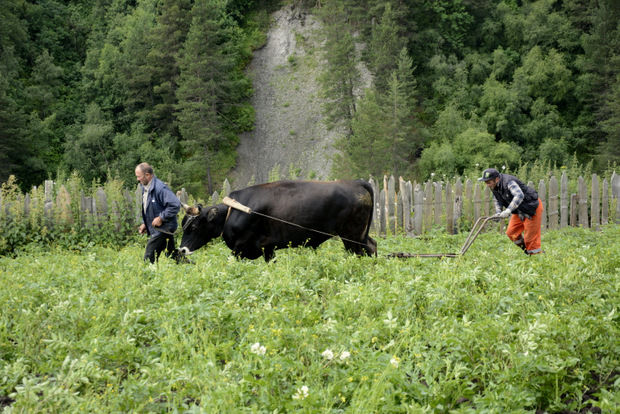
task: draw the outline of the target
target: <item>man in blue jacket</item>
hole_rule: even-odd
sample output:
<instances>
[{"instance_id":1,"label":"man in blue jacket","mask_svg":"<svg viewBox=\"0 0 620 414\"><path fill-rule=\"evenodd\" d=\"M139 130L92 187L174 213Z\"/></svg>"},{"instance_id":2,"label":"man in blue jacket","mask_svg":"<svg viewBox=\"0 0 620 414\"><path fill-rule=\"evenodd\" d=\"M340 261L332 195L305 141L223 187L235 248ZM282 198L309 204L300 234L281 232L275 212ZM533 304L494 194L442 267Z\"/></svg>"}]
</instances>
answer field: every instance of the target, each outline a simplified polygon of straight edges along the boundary
<instances>
[{"instance_id":1,"label":"man in blue jacket","mask_svg":"<svg viewBox=\"0 0 620 414\"><path fill-rule=\"evenodd\" d=\"M177 220L177 214L180 209L180 202L174 193L160 180L155 175L152 167L147 163L140 163L135 170L135 174L137 179L143 187L142 213L143 221L139 228L139 234L147 233L149 236L144 256L144 261L149 260L152 264L158 259L162 251L166 249L166 256L176 259L177 253L173 234L178 225Z\"/></svg>"}]
</instances>

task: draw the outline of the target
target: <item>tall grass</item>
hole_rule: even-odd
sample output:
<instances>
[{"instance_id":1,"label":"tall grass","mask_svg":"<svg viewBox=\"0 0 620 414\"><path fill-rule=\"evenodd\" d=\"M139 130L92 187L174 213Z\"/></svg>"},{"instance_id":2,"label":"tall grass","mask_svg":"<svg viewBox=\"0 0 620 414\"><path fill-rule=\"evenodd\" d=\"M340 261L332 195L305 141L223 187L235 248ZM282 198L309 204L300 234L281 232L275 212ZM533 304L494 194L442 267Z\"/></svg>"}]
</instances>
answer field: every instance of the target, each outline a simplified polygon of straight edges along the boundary
<instances>
[{"instance_id":1,"label":"tall grass","mask_svg":"<svg viewBox=\"0 0 620 414\"><path fill-rule=\"evenodd\" d=\"M457 259L386 259L385 254L394 251L423 252L456 252L466 236L435 234L415 239L396 237L379 240L380 257L360 258L346 254L339 241L330 241L317 250L293 249L278 251L276 262L235 260L220 241L194 254L195 265L177 265L165 259L153 266L143 264L141 242L116 249L93 246L76 252L57 249L25 252L14 258L0 257L0 403L6 412L280 412L335 413L341 412L432 413L577 412L595 407L611 413L620 409L620 340L618 306L620 302L620 227L612 225L599 232L577 229L547 232L543 237L544 255L528 257L497 232L482 234L465 256Z\"/></svg>"}]
</instances>

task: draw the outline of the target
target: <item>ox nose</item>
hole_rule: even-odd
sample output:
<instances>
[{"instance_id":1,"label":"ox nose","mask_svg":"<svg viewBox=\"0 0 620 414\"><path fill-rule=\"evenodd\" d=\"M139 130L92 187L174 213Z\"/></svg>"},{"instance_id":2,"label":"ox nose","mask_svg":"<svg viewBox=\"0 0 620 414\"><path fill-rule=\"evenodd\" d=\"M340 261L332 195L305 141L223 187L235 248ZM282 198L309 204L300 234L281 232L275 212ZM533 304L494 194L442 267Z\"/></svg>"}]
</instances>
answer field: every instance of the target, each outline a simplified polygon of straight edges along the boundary
<instances>
[{"instance_id":1,"label":"ox nose","mask_svg":"<svg viewBox=\"0 0 620 414\"><path fill-rule=\"evenodd\" d=\"M183 255L190 255L193 253L186 247L179 247L178 250L179 253Z\"/></svg>"}]
</instances>

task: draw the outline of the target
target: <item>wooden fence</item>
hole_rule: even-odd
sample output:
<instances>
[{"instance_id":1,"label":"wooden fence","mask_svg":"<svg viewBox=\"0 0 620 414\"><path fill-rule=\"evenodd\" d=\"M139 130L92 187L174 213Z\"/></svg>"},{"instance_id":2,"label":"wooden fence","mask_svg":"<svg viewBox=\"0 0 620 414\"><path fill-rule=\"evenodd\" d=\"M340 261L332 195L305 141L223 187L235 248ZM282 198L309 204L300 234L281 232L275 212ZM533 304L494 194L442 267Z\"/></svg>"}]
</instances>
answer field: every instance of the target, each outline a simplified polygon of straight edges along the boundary
<instances>
[{"instance_id":1,"label":"wooden fence","mask_svg":"<svg viewBox=\"0 0 620 414\"><path fill-rule=\"evenodd\" d=\"M484 183L467 180L464 185L459 178L455 183L445 182L434 182L418 183L385 176L382 185L371 178L370 181L375 189L375 219L373 224L375 233L383 235L403 232L410 236L419 235L437 226L445 227L447 232L455 234L464 223L472 223L480 217L494 214L495 210L492 193ZM576 184L577 192L569 195L569 182L565 172L559 182L554 176L547 182L540 180L537 189L531 181L527 185L536 190L545 208L541 224L542 230L563 228L570 226L580 226L596 230L613 220L620 223L620 176L614 173L609 181L605 178L601 184L597 174L592 175L590 191L584 177L579 177Z\"/></svg>"},{"instance_id":2,"label":"wooden fence","mask_svg":"<svg viewBox=\"0 0 620 414\"><path fill-rule=\"evenodd\" d=\"M386 176L381 184L371 177L369 181L375 190L373 232L380 235L404 233L410 236L418 235L437 227L444 227L452 235L481 217L494 214L492 194L484 183L468 180L463 184L459 178L456 182L434 182L418 183ZM80 192L79 200L74 202L64 185L56 190L52 181L45 181L43 195L35 187L30 194L21 195L15 200L4 203L0 193L0 217L11 215L12 208L18 208L26 220L37 211L45 217L49 225L73 225L88 226L104 222L111 222L120 230L123 221L136 226L141 222L141 207L142 201L140 185L134 192L125 191L121 194L114 194L113 201L109 201L109 195L100 187L91 196ZM614 173L609 181L605 179L601 182L595 174L591 178L590 190L582 177L578 178L576 185L570 186L565 172L558 182L554 176L547 182L541 180L536 189L531 181L528 185L537 190L544 206L544 213L541 226L543 230L563 228L569 226L580 226L596 230L613 220L620 223L620 176ZM226 180L221 193L215 192L209 201L214 205L232 190ZM189 195L183 189L176 193L183 203L188 203ZM569 188L577 188L577 192L569 195Z\"/></svg>"}]
</instances>

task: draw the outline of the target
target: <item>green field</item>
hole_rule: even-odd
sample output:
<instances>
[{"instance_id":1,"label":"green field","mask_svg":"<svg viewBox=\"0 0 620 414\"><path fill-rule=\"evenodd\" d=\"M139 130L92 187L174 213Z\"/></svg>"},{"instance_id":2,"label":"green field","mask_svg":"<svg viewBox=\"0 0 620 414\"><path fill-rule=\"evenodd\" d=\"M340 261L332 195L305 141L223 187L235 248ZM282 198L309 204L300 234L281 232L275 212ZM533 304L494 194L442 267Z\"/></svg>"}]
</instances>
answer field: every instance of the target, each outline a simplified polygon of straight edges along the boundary
<instances>
[{"instance_id":1,"label":"green field","mask_svg":"<svg viewBox=\"0 0 620 414\"><path fill-rule=\"evenodd\" d=\"M316 251L301 248L279 251L275 262L235 260L220 241L193 255L194 265L176 265L165 259L155 266L142 264L143 244L136 244L120 249L94 247L78 252L56 250L24 253L14 258L0 257L0 410L7 412L89 412L206 412L419 413L620 412L620 231L620 226L612 225L599 232L577 229L547 232L543 237L544 254L528 258L503 235L485 232L462 258L387 259L389 252L441 253L458 251L466 235L448 236L438 231L416 239L393 237L379 240L379 258L359 258L346 254L339 241L330 241Z\"/></svg>"}]
</instances>

